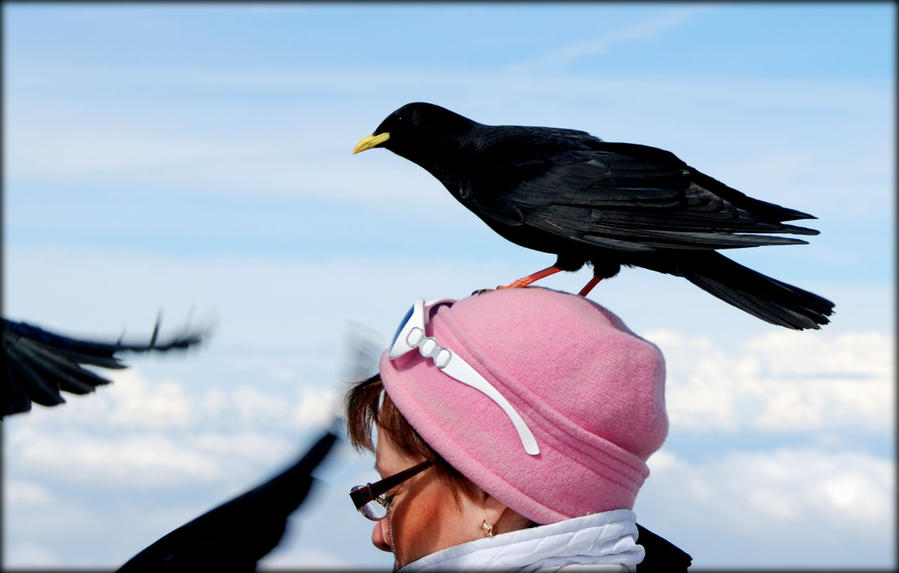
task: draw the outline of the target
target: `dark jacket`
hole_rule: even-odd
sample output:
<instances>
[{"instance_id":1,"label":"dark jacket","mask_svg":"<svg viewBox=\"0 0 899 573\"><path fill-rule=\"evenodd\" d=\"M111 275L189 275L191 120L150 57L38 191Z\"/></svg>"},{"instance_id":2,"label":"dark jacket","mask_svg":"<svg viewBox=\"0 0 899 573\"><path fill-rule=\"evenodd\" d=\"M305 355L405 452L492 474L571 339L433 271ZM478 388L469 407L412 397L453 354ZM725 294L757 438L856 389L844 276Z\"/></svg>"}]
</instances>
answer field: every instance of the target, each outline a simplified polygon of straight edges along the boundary
<instances>
[{"instance_id":1,"label":"dark jacket","mask_svg":"<svg viewBox=\"0 0 899 573\"><path fill-rule=\"evenodd\" d=\"M637 542L645 548L646 555L643 561L637 565L637 573L677 573L686 572L692 563L692 557L665 539L650 531L637 523L638 535Z\"/></svg>"}]
</instances>

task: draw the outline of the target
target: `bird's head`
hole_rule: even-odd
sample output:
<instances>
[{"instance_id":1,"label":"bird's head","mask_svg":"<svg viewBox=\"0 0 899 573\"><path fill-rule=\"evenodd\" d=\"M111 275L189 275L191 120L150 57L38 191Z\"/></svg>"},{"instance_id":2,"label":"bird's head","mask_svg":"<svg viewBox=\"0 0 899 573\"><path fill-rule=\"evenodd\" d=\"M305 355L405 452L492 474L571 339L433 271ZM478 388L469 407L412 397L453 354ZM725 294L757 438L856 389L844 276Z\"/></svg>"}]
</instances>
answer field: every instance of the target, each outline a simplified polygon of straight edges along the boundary
<instances>
[{"instance_id":1,"label":"bird's head","mask_svg":"<svg viewBox=\"0 0 899 573\"><path fill-rule=\"evenodd\" d=\"M353 150L353 154L377 147L386 148L401 156L416 162L433 149L441 147L441 143L454 139L465 134L474 125L473 121L442 107L427 103L418 102L406 104L386 117L372 134L362 139Z\"/></svg>"}]
</instances>

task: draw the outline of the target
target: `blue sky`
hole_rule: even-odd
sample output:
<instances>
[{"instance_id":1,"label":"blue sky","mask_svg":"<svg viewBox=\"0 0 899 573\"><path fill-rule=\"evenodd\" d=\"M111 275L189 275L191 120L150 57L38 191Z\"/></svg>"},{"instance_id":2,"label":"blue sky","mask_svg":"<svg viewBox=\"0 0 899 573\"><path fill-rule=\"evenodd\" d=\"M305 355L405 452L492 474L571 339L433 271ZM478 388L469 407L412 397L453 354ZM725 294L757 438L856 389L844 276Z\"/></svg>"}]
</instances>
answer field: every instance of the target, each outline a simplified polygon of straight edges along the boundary
<instances>
[{"instance_id":1,"label":"blue sky","mask_svg":"<svg viewBox=\"0 0 899 573\"><path fill-rule=\"evenodd\" d=\"M133 360L134 367L94 395L4 421L6 566L116 566L170 529L275 471L311 440L340 394L346 332L361 329L385 339L413 297L463 297L474 289L502 284L549 264L552 258L504 242L453 200L427 172L385 151L351 155L352 146L398 106L416 99L438 103L484 123L546 125L584 129L606 140L642 143L670 149L689 164L751 195L817 215L810 245L731 253L740 262L833 299L838 307L832 324L819 332L787 333L734 310L681 280L629 269L590 294L663 349L668 362L669 441L650 461L652 473L637 502L638 519L693 554L697 566L889 566L893 564L894 164L894 6L887 4L438 4L353 4L184 5L152 4L4 5L4 314L68 332L96 335L145 334L161 307L170 330L189 319L218 325L208 345L180 359ZM370 460L346 449L323 470L327 484L267 563L272 566L388 567L392 560L369 545L367 524L352 512L345 490L374 477ZM546 286L576 291L588 278L585 272L547 279ZM311 524L332 522L339 536Z\"/></svg>"}]
</instances>

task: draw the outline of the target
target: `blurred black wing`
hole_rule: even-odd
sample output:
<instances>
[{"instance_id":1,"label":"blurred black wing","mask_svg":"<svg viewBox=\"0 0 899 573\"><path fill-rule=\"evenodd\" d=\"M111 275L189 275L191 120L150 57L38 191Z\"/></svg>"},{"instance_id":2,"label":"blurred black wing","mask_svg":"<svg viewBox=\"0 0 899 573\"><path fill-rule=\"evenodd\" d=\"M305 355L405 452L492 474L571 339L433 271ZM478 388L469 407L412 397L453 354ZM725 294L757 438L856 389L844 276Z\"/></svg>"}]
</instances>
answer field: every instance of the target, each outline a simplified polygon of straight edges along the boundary
<instances>
[{"instance_id":1,"label":"blurred black wing","mask_svg":"<svg viewBox=\"0 0 899 573\"><path fill-rule=\"evenodd\" d=\"M493 170L479 169L484 181L472 195L471 208L484 217L505 225L516 224L559 236L583 245L628 251L643 252L659 249L715 249L780 244L805 244L804 240L770 235L774 233L813 235L818 231L782 222L813 217L808 214L752 198L692 168L668 151L636 144L604 142L581 132L550 130L540 138L539 131L517 135L487 148L496 150ZM527 160L516 164L512 159L517 147ZM534 145L548 151L533 154Z\"/></svg>"},{"instance_id":2,"label":"blurred black wing","mask_svg":"<svg viewBox=\"0 0 899 573\"><path fill-rule=\"evenodd\" d=\"M251 572L256 570L257 562L276 546L284 534L288 517L306 498L314 479L311 474L329 452L336 439L336 434L328 431L294 465L265 483L217 507L169 533L136 555L119 569L119 573L201 571Z\"/></svg>"},{"instance_id":3,"label":"blurred black wing","mask_svg":"<svg viewBox=\"0 0 899 573\"><path fill-rule=\"evenodd\" d=\"M142 352L155 351L164 352L176 349L185 349L201 342L201 334L194 332L185 333L164 341L157 340L159 324L158 320L148 343L141 344L89 341L63 336L26 323L2 319L3 381L0 390L0 417L31 410L32 401L48 407L65 402L60 392L85 394L93 391L96 386L107 384L109 380L87 369L86 365L112 369L120 369L126 367L117 356L119 352Z\"/></svg>"}]
</instances>

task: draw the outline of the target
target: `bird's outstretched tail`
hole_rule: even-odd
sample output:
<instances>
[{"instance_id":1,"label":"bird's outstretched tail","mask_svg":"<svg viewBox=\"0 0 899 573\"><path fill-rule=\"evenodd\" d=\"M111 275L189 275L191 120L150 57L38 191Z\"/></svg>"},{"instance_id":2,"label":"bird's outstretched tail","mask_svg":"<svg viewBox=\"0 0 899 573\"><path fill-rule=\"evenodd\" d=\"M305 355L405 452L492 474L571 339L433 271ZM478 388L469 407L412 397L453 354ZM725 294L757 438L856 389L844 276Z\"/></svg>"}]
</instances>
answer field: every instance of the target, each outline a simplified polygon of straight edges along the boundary
<instances>
[{"instance_id":1,"label":"bird's outstretched tail","mask_svg":"<svg viewBox=\"0 0 899 573\"><path fill-rule=\"evenodd\" d=\"M680 260L671 257L662 265L653 265L649 268L683 277L714 296L767 322L796 330L817 329L829 322L828 316L832 315L834 303L815 294L764 275L739 264L716 252L709 252L702 255L694 252Z\"/></svg>"}]
</instances>

